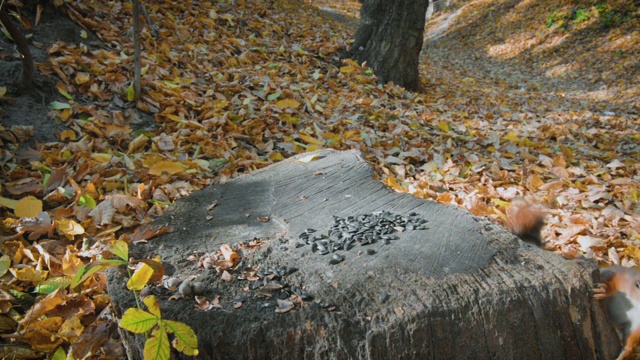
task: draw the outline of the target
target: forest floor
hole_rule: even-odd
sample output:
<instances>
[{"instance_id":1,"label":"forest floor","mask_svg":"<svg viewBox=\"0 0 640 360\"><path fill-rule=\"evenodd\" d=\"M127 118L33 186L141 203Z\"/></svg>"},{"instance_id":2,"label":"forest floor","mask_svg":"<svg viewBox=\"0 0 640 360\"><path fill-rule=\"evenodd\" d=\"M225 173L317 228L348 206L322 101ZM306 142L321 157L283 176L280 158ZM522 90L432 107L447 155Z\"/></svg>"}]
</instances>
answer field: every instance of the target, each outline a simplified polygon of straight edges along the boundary
<instances>
[{"instance_id":1,"label":"forest floor","mask_svg":"<svg viewBox=\"0 0 640 360\"><path fill-rule=\"evenodd\" d=\"M103 278L99 274L85 282L82 295L58 293L86 263L106 252L116 239L146 241L151 233L133 231L164 212L172 202L208 185L263 167L293 155L325 147L361 150L381 181L394 189L465 209L504 224L508 207L521 199L538 204L548 213L544 236L548 248L570 257L584 255L606 263L620 263L631 266L640 264L640 14L633 2L615 1L599 6L587 1L459 0L427 21L420 72L425 93L411 93L392 85L377 85L374 75L353 61L338 59L356 32L358 5L356 1L313 1L316 7L293 0L270 2L238 0L233 3L145 3L150 23L143 30L143 92L139 101L133 101L130 87L132 76L131 8L121 2L105 0L46 6L36 22L36 9L22 9L23 24L28 23L38 70L36 90L22 95L10 91L21 66L12 44L3 36L0 42L0 167L0 212L4 220L0 229L2 298L3 318L20 321L20 335L8 334L37 350L52 351L61 345L93 339L89 348L72 348L76 356L100 349L117 358L117 345L109 349L111 331L96 315L109 304ZM53 297L67 299L68 321L47 327L38 322L25 322L24 312L52 305ZM30 297L37 284L41 295Z\"/></svg>"}]
</instances>

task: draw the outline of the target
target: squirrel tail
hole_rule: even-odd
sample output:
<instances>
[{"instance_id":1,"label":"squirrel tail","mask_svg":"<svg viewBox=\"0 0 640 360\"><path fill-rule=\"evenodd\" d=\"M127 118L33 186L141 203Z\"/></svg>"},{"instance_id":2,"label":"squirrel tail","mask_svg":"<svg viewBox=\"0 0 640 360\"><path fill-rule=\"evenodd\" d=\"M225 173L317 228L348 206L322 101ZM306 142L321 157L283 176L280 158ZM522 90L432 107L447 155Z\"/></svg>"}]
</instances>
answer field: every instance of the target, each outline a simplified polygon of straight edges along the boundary
<instances>
[{"instance_id":1,"label":"squirrel tail","mask_svg":"<svg viewBox=\"0 0 640 360\"><path fill-rule=\"evenodd\" d=\"M522 205L512 205L507 211L507 228L514 234L523 240L541 246L543 242L542 240L541 231L545 224L545 213L539 209L530 204L527 203Z\"/></svg>"}]
</instances>

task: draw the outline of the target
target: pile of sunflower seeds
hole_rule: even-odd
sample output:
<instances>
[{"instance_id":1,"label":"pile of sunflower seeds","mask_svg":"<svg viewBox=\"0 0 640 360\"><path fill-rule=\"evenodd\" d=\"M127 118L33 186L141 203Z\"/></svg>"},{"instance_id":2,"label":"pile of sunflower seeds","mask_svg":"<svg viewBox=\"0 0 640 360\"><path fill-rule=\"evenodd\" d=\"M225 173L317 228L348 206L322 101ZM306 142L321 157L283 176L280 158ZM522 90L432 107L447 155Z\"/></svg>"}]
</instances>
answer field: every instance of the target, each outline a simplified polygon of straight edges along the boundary
<instances>
[{"instance_id":1,"label":"pile of sunflower seeds","mask_svg":"<svg viewBox=\"0 0 640 360\"><path fill-rule=\"evenodd\" d=\"M296 248L311 244L312 251L324 255L341 250L346 251L359 244L363 246L380 242L387 244L399 238L395 233L407 230L428 230L426 219L419 218L417 213L413 212L406 216L396 214L386 211L381 211L356 216L340 217L334 215L334 221L328 233L316 234L316 229L307 228L299 236L300 241L296 243ZM330 263L335 265L345 259L342 255L334 254Z\"/></svg>"}]
</instances>

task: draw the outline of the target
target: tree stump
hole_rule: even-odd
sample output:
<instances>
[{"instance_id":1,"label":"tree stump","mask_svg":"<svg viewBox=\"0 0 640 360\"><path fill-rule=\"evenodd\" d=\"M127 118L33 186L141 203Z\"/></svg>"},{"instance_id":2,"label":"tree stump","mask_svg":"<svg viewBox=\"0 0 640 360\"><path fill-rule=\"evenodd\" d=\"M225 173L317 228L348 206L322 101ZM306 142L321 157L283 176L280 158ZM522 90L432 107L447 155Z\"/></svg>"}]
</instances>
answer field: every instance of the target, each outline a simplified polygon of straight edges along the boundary
<instances>
[{"instance_id":1,"label":"tree stump","mask_svg":"<svg viewBox=\"0 0 640 360\"><path fill-rule=\"evenodd\" d=\"M220 307L205 311L195 309L195 299L167 300L173 293L159 286L150 289L159 300L163 318L188 323L198 335L200 359L431 359L435 358L512 359L608 359L617 356L620 344L613 327L607 322L601 306L590 294L598 268L594 262L566 259L523 242L498 225L457 208L395 192L373 178L373 171L357 151L319 150L314 161L299 156L227 182L197 192L177 202L168 213L153 223L171 226L172 232L130 249L135 259L161 256L167 273L182 280L194 274L206 287L204 297L220 296ZM429 220L424 227L395 234L398 238L322 255L313 245L300 246L300 236L308 227L316 230L315 234L328 233L335 220L382 211ZM217 250L222 244L234 245L256 239L267 242L254 250L246 250L240 266L230 272L234 280L226 282L214 271L199 267L187 257ZM278 279L284 289L269 294L261 284L242 279L242 269L260 266L263 272L288 266L299 269ZM114 269L108 273L109 293L118 316L136 303L126 287L126 271ZM121 331L130 359L142 359L145 337ZM277 313L278 300L294 299L295 309L285 313ZM336 253L344 257L343 261L330 261Z\"/></svg>"}]
</instances>

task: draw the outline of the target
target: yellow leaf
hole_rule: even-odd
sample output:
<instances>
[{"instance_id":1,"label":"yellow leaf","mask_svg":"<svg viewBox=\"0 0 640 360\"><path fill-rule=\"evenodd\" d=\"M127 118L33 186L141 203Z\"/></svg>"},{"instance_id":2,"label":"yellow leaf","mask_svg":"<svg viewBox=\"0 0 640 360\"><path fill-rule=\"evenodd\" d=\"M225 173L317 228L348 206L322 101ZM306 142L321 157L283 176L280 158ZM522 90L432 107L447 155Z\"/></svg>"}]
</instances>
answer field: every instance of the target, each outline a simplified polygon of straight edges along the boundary
<instances>
[{"instance_id":1,"label":"yellow leaf","mask_svg":"<svg viewBox=\"0 0 640 360\"><path fill-rule=\"evenodd\" d=\"M323 144L323 142L309 135L308 135L301 133L300 132L299 136L301 139L310 144L314 144L322 146Z\"/></svg>"},{"instance_id":2,"label":"yellow leaf","mask_svg":"<svg viewBox=\"0 0 640 360\"><path fill-rule=\"evenodd\" d=\"M162 82L168 87L171 88L178 88L181 86L178 84L174 84L176 83L166 80Z\"/></svg>"},{"instance_id":3,"label":"yellow leaf","mask_svg":"<svg viewBox=\"0 0 640 360\"><path fill-rule=\"evenodd\" d=\"M505 207L503 208L507 208L512 205L511 204L510 202L509 202L497 199L492 199L491 201L498 206Z\"/></svg>"},{"instance_id":4,"label":"yellow leaf","mask_svg":"<svg viewBox=\"0 0 640 360\"><path fill-rule=\"evenodd\" d=\"M167 333L164 327L163 322L160 322L159 326L146 341L144 346L143 355L143 359L154 359L161 360L170 359L170 345Z\"/></svg>"},{"instance_id":5,"label":"yellow leaf","mask_svg":"<svg viewBox=\"0 0 640 360\"><path fill-rule=\"evenodd\" d=\"M530 175L529 185L529 189L533 191L537 190L538 189L542 186L544 185L544 181L539 177L536 175L532 175L531 177Z\"/></svg>"},{"instance_id":6,"label":"yellow leaf","mask_svg":"<svg viewBox=\"0 0 640 360\"><path fill-rule=\"evenodd\" d=\"M167 330L175 335L174 346L178 351L182 352L187 355L192 356L198 356L198 344L197 337L195 333L191 327L186 324L177 321L165 320L164 324Z\"/></svg>"},{"instance_id":7,"label":"yellow leaf","mask_svg":"<svg viewBox=\"0 0 640 360\"><path fill-rule=\"evenodd\" d=\"M75 80L76 84L80 85L86 83L90 80L90 75L87 73L81 72L76 75Z\"/></svg>"},{"instance_id":8,"label":"yellow leaf","mask_svg":"<svg viewBox=\"0 0 640 360\"><path fill-rule=\"evenodd\" d=\"M79 235L85 232L84 228L78 223L73 220L69 219L61 219L56 221L57 228L58 232L66 236L68 240L73 240L74 235Z\"/></svg>"},{"instance_id":9,"label":"yellow leaf","mask_svg":"<svg viewBox=\"0 0 640 360\"><path fill-rule=\"evenodd\" d=\"M0 87L0 97L2 97L6 94L7 90L7 88L5 87Z\"/></svg>"},{"instance_id":10,"label":"yellow leaf","mask_svg":"<svg viewBox=\"0 0 640 360\"><path fill-rule=\"evenodd\" d=\"M15 268L10 268L9 271L13 274L15 278L21 281L30 282L37 285L44 281L48 275L48 271L39 271L32 267L28 267L26 268L17 269Z\"/></svg>"},{"instance_id":11,"label":"yellow leaf","mask_svg":"<svg viewBox=\"0 0 640 360\"><path fill-rule=\"evenodd\" d=\"M140 263L140 267L136 270L127 283L127 288L131 290L140 290L145 287L149 280L153 274L153 269L148 265L144 263Z\"/></svg>"},{"instance_id":12,"label":"yellow leaf","mask_svg":"<svg viewBox=\"0 0 640 360\"><path fill-rule=\"evenodd\" d=\"M56 89L66 98L70 100L73 100L73 98L67 91L66 85L64 83L60 82L59 81L56 85Z\"/></svg>"},{"instance_id":13,"label":"yellow leaf","mask_svg":"<svg viewBox=\"0 0 640 360\"><path fill-rule=\"evenodd\" d=\"M114 244L109 248L109 251L120 258L125 261L128 261L128 243L122 240L116 240Z\"/></svg>"},{"instance_id":14,"label":"yellow leaf","mask_svg":"<svg viewBox=\"0 0 640 360\"><path fill-rule=\"evenodd\" d=\"M358 69L352 66L344 66L340 68L340 72L346 74L356 72L354 71L358 70Z\"/></svg>"},{"instance_id":15,"label":"yellow leaf","mask_svg":"<svg viewBox=\"0 0 640 360\"><path fill-rule=\"evenodd\" d=\"M100 163L106 163L112 160L112 156L111 154L103 153L92 153L91 156L91 158Z\"/></svg>"},{"instance_id":16,"label":"yellow leaf","mask_svg":"<svg viewBox=\"0 0 640 360\"><path fill-rule=\"evenodd\" d=\"M73 115L73 110L72 108L68 108L63 110L62 110L60 114L61 119L66 121L67 120Z\"/></svg>"},{"instance_id":17,"label":"yellow leaf","mask_svg":"<svg viewBox=\"0 0 640 360\"><path fill-rule=\"evenodd\" d=\"M168 119L179 122L183 120L183 118L177 115L171 114L165 114L164 117L165 115Z\"/></svg>"},{"instance_id":18,"label":"yellow leaf","mask_svg":"<svg viewBox=\"0 0 640 360\"><path fill-rule=\"evenodd\" d=\"M150 313L158 317L159 318L161 318L161 314L159 305L154 295L152 295L143 299L144 304L146 305Z\"/></svg>"},{"instance_id":19,"label":"yellow leaf","mask_svg":"<svg viewBox=\"0 0 640 360\"><path fill-rule=\"evenodd\" d=\"M341 138L338 134L330 132L325 132L322 136L324 139L331 140L335 142L339 142Z\"/></svg>"},{"instance_id":20,"label":"yellow leaf","mask_svg":"<svg viewBox=\"0 0 640 360\"><path fill-rule=\"evenodd\" d=\"M398 188L399 186L395 178L390 176L385 181L385 182L389 187L394 188Z\"/></svg>"},{"instance_id":21,"label":"yellow leaf","mask_svg":"<svg viewBox=\"0 0 640 360\"><path fill-rule=\"evenodd\" d=\"M132 332L137 333L144 333L152 329L157 324L160 319L156 316L150 313L140 309L136 308L130 308L125 311L120 322L120 327Z\"/></svg>"},{"instance_id":22,"label":"yellow leaf","mask_svg":"<svg viewBox=\"0 0 640 360\"><path fill-rule=\"evenodd\" d=\"M70 342L72 342L78 338L82 333L85 327L81 323L79 318L77 316L73 316L66 319L59 329L57 334Z\"/></svg>"},{"instance_id":23,"label":"yellow leaf","mask_svg":"<svg viewBox=\"0 0 640 360\"><path fill-rule=\"evenodd\" d=\"M16 216L21 217L26 217L33 218L37 217L38 213L42 212L43 206L42 201L38 199L33 196L27 196L17 201L14 208L14 212Z\"/></svg>"},{"instance_id":24,"label":"yellow leaf","mask_svg":"<svg viewBox=\"0 0 640 360\"><path fill-rule=\"evenodd\" d=\"M456 203L454 201L455 199L453 195L449 192L445 192L438 195L436 200L441 203L444 204L452 204Z\"/></svg>"},{"instance_id":25,"label":"yellow leaf","mask_svg":"<svg viewBox=\"0 0 640 360\"><path fill-rule=\"evenodd\" d=\"M513 131L512 131L508 133L503 139L507 141L517 143L519 140L517 134Z\"/></svg>"},{"instance_id":26,"label":"yellow leaf","mask_svg":"<svg viewBox=\"0 0 640 360\"><path fill-rule=\"evenodd\" d=\"M59 137L61 141L64 141L68 139L74 141L77 139L76 134L73 130L69 129L67 130L65 130L59 133Z\"/></svg>"},{"instance_id":27,"label":"yellow leaf","mask_svg":"<svg viewBox=\"0 0 640 360\"><path fill-rule=\"evenodd\" d=\"M62 260L62 272L66 275L70 276L74 276L84 265L81 259L73 253L68 250L67 251Z\"/></svg>"},{"instance_id":28,"label":"yellow leaf","mask_svg":"<svg viewBox=\"0 0 640 360\"><path fill-rule=\"evenodd\" d=\"M153 165L149 170L149 174L159 176L166 172L171 175L184 171L185 167L181 163L177 162L169 161L161 161Z\"/></svg>"},{"instance_id":29,"label":"yellow leaf","mask_svg":"<svg viewBox=\"0 0 640 360\"><path fill-rule=\"evenodd\" d=\"M283 108L287 107L294 108L298 107L300 104L300 103L294 100L290 99L285 99L287 100L281 100L277 102L276 102L275 106L279 108Z\"/></svg>"},{"instance_id":30,"label":"yellow leaf","mask_svg":"<svg viewBox=\"0 0 640 360\"><path fill-rule=\"evenodd\" d=\"M277 151L273 151L269 153L269 158L273 161L280 161L284 160L284 159L281 153Z\"/></svg>"},{"instance_id":31,"label":"yellow leaf","mask_svg":"<svg viewBox=\"0 0 640 360\"><path fill-rule=\"evenodd\" d=\"M442 131L446 133L449 132L450 129L449 124L447 121L440 121L438 125L438 126Z\"/></svg>"}]
</instances>

